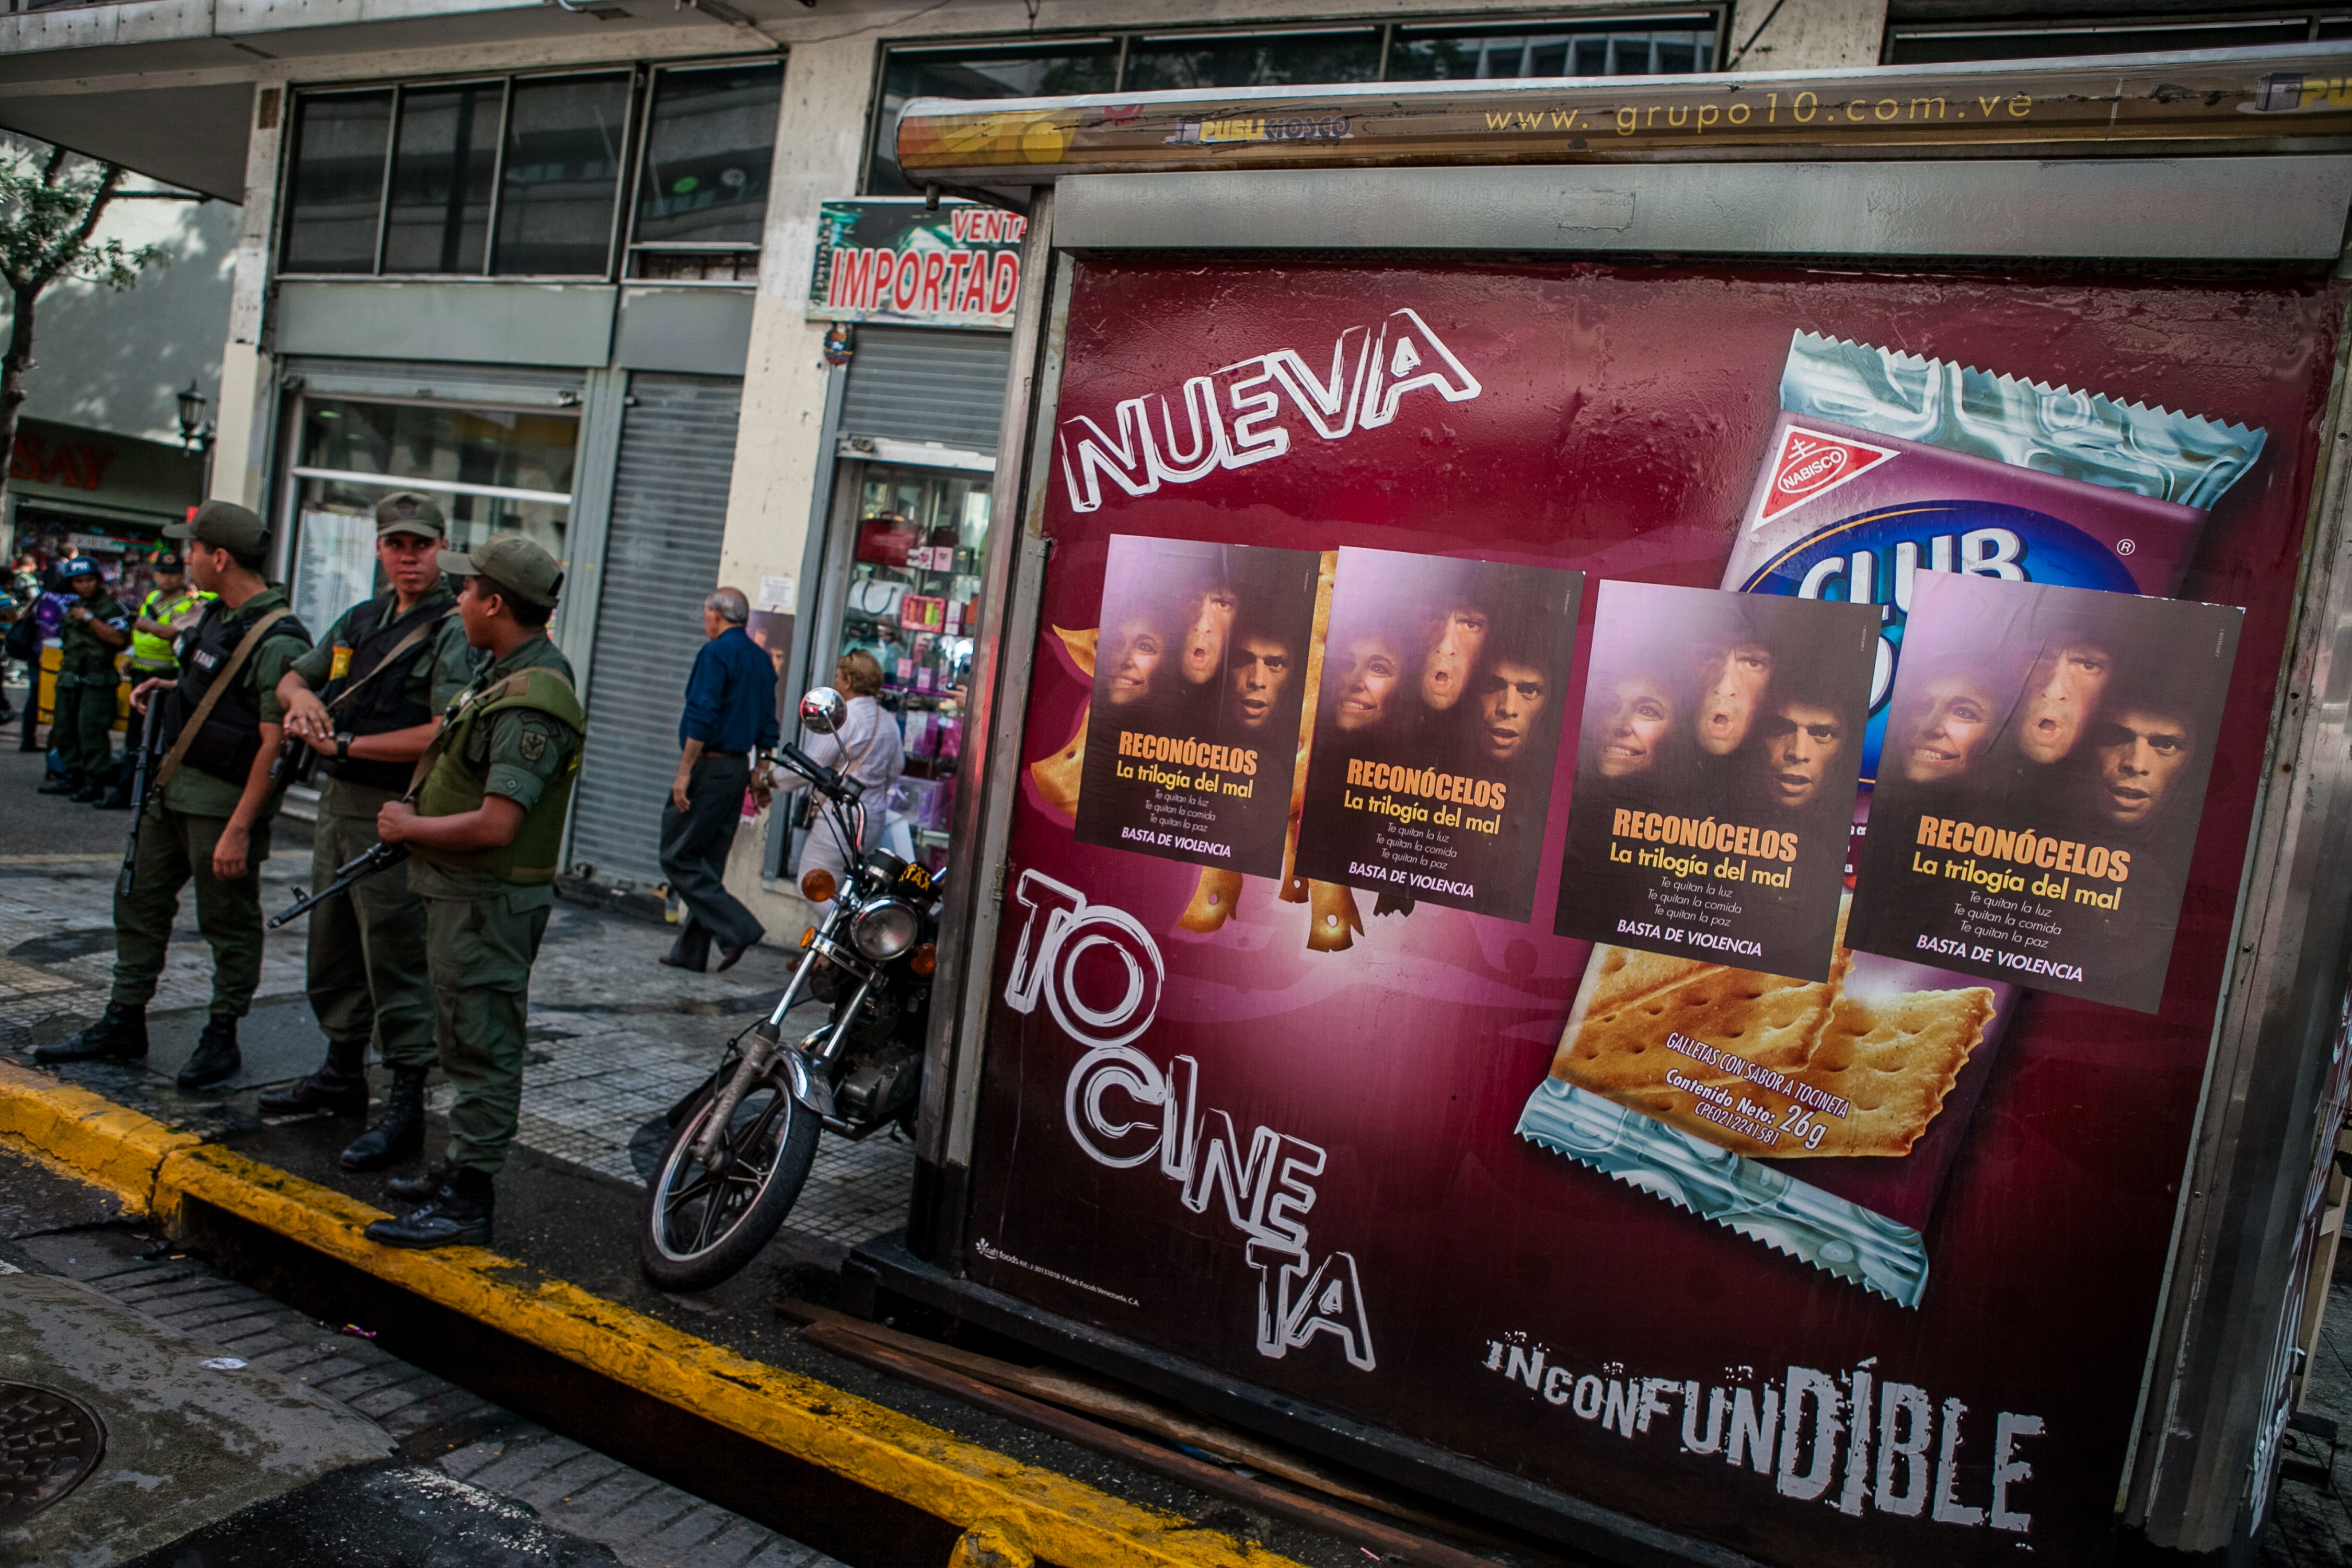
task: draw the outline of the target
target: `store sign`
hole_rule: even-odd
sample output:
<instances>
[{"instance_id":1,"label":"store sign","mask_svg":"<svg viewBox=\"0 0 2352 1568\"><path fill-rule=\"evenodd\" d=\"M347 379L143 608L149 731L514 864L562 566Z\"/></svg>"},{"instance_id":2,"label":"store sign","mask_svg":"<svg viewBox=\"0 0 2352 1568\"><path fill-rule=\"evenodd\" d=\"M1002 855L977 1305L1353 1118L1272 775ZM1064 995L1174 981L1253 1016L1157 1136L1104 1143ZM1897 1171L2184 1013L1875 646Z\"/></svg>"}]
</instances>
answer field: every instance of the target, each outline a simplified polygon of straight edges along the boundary
<instances>
[{"instance_id":1,"label":"store sign","mask_svg":"<svg viewBox=\"0 0 2352 1568\"><path fill-rule=\"evenodd\" d=\"M921 199L865 198L824 203L807 312L810 320L1010 329L1020 278L1020 248L1028 220L1018 214L971 203L943 202L931 211Z\"/></svg>"},{"instance_id":2,"label":"store sign","mask_svg":"<svg viewBox=\"0 0 2352 1568\"><path fill-rule=\"evenodd\" d=\"M2095 1560L2110 1531L2217 1008L2294 587L2341 298L2296 286L2088 285L1601 268L1296 268L1081 263L1042 514L1053 543L1026 716L973 1165L971 1274L982 1284L1232 1376L1771 1564Z\"/></svg>"}]
</instances>

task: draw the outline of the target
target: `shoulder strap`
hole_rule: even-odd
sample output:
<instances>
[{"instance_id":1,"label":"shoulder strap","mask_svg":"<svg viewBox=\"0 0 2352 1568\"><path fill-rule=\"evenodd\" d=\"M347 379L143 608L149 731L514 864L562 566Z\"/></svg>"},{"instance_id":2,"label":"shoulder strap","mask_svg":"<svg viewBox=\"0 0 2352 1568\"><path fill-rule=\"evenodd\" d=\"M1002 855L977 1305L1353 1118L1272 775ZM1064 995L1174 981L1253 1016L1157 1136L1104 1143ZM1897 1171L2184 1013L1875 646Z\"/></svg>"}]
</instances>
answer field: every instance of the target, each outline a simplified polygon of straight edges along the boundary
<instances>
[{"instance_id":1,"label":"shoulder strap","mask_svg":"<svg viewBox=\"0 0 2352 1568\"><path fill-rule=\"evenodd\" d=\"M158 771L151 788L158 792L171 782L181 766L185 754L219 700L271 626L293 614L290 605L281 605L266 613L243 636L226 666L208 686L194 712L189 716Z\"/></svg>"},{"instance_id":2,"label":"shoulder strap","mask_svg":"<svg viewBox=\"0 0 2352 1568\"><path fill-rule=\"evenodd\" d=\"M468 710L485 710L509 699L527 694L533 671L527 669L509 676L490 686L473 689L455 701L443 715L438 731L415 765L405 798L413 799L457 732L457 721ZM546 671L568 691L572 689L559 673Z\"/></svg>"},{"instance_id":3,"label":"shoulder strap","mask_svg":"<svg viewBox=\"0 0 2352 1568\"><path fill-rule=\"evenodd\" d=\"M428 617L411 628L367 673L350 684L333 700L324 705L331 715L350 701L352 697L436 631L442 623L458 612L454 603L439 616Z\"/></svg>"}]
</instances>

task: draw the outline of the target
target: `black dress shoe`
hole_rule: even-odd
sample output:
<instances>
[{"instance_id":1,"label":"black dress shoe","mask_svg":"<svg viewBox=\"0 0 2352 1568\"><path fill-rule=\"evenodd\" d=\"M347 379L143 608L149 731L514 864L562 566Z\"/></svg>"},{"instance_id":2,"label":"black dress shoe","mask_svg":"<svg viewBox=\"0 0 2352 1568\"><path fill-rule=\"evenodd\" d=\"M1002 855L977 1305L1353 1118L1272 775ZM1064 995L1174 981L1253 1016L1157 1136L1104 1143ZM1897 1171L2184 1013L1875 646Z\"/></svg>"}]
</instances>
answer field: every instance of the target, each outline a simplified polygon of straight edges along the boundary
<instances>
[{"instance_id":1,"label":"black dress shoe","mask_svg":"<svg viewBox=\"0 0 2352 1568\"><path fill-rule=\"evenodd\" d=\"M716 966L716 973L723 973L734 966L744 955L759 944L757 939L740 947L721 948L719 961Z\"/></svg>"},{"instance_id":2,"label":"black dress shoe","mask_svg":"<svg viewBox=\"0 0 2352 1568\"><path fill-rule=\"evenodd\" d=\"M493 1194L490 1177L485 1173L466 1169L457 1171L431 1200L402 1217L373 1222L364 1231L366 1237L383 1246L424 1250L452 1246L488 1246L493 1230Z\"/></svg>"},{"instance_id":3,"label":"black dress shoe","mask_svg":"<svg viewBox=\"0 0 2352 1568\"><path fill-rule=\"evenodd\" d=\"M415 1203L432 1199L456 1177L456 1168L445 1156L419 1173L390 1177L385 1184L388 1195L401 1202Z\"/></svg>"},{"instance_id":4,"label":"black dress shoe","mask_svg":"<svg viewBox=\"0 0 2352 1568\"><path fill-rule=\"evenodd\" d=\"M265 1091L258 1098L257 1108L265 1115L284 1115L322 1111L337 1115L364 1116L371 1100L365 1075L346 1076L328 1068Z\"/></svg>"},{"instance_id":5,"label":"black dress shoe","mask_svg":"<svg viewBox=\"0 0 2352 1568\"><path fill-rule=\"evenodd\" d=\"M359 1172L376 1170L422 1152L425 1128L424 1099L427 1068L394 1068L393 1084L382 1116L340 1154L340 1163L345 1170Z\"/></svg>"},{"instance_id":6,"label":"black dress shoe","mask_svg":"<svg viewBox=\"0 0 2352 1568\"><path fill-rule=\"evenodd\" d=\"M215 1016L208 1018L194 1053L177 1075L177 1085L183 1091L200 1092L225 1082L238 1071L242 1065L236 1018Z\"/></svg>"},{"instance_id":7,"label":"black dress shoe","mask_svg":"<svg viewBox=\"0 0 2352 1568\"><path fill-rule=\"evenodd\" d=\"M47 1066L102 1059L138 1060L147 1057L149 1046L144 1006L124 1006L109 1003L100 1019L65 1041L39 1047L34 1052L35 1059Z\"/></svg>"},{"instance_id":8,"label":"black dress shoe","mask_svg":"<svg viewBox=\"0 0 2352 1568\"><path fill-rule=\"evenodd\" d=\"M674 950L659 956L658 962L666 966L679 968L693 973L704 973L708 963L708 953L698 959L690 959L679 956Z\"/></svg>"}]
</instances>

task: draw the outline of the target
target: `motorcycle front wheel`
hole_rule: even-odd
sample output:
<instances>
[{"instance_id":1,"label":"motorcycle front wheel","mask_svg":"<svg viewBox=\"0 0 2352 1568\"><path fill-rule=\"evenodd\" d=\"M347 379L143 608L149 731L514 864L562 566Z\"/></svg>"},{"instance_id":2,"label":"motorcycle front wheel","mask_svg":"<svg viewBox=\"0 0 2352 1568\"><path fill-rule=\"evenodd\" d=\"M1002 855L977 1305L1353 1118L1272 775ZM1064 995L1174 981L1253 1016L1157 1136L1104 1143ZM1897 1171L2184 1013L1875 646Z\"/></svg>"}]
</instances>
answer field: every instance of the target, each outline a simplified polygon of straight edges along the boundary
<instances>
[{"instance_id":1,"label":"motorcycle front wheel","mask_svg":"<svg viewBox=\"0 0 2352 1568\"><path fill-rule=\"evenodd\" d=\"M708 1167L697 1157L695 1146L715 1108L715 1096L703 1098L677 1126L650 1184L639 1236L642 1271L653 1284L667 1291L707 1290L741 1270L772 1237L796 1202L811 1168L822 1129L814 1114L794 1101L780 1074L754 1084L736 1110L720 1142L717 1159Z\"/></svg>"}]
</instances>

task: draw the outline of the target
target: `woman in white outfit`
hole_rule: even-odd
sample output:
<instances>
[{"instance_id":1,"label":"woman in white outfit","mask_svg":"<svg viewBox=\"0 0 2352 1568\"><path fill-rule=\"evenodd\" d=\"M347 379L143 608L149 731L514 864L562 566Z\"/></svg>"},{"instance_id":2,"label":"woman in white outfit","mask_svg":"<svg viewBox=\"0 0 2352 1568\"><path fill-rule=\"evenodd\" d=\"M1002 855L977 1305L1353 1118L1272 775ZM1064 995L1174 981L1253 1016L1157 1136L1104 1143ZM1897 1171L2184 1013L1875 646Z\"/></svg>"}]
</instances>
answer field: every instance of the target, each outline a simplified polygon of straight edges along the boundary
<instances>
[{"instance_id":1,"label":"woman in white outfit","mask_svg":"<svg viewBox=\"0 0 2352 1568\"><path fill-rule=\"evenodd\" d=\"M904 771L903 742L897 718L881 708L877 697L885 684L881 666L871 654L858 649L839 658L832 685L846 700L846 713L835 733L804 735L801 747L812 759L864 784L865 824L857 851L860 859L879 842L884 828L890 788ZM841 837L821 816L807 835L795 872L797 879L817 867L828 870L838 883L848 867ZM819 919L830 909L830 900L815 907Z\"/></svg>"}]
</instances>

